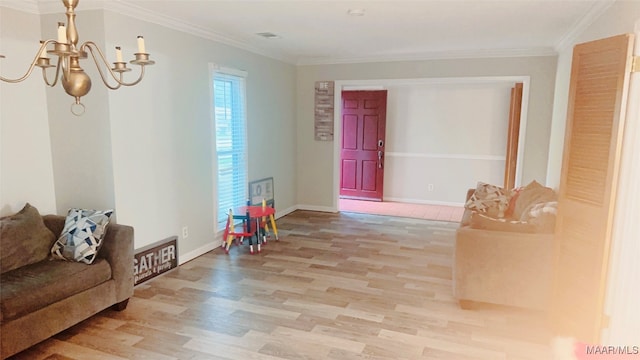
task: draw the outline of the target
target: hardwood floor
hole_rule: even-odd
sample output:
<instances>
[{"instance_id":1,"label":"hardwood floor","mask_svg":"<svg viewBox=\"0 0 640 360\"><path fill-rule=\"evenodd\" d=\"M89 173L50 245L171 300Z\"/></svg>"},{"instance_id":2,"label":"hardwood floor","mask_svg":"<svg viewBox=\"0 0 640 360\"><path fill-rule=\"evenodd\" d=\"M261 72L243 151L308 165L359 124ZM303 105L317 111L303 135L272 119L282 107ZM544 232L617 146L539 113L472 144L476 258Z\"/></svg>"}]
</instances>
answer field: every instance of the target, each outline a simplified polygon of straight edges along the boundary
<instances>
[{"instance_id":1,"label":"hardwood floor","mask_svg":"<svg viewBox=\"0 0 640 360\"><path fill-rule=\"evenodd\" d=\"M485 305L472 310L461 310L452 295L452 258L456 223L452 223L351 213L335 214L297 211L277 221L282 239L270 242L259 255L249 255L247 246L233 247L229 255L217 249L183 265L173 271L138 286L126 310L122 312L107 310L14 357L18 359L78 360L91 359L442 359L549 359L549 338L542 314L516 309Z\"/></svg>"}]
</instances>

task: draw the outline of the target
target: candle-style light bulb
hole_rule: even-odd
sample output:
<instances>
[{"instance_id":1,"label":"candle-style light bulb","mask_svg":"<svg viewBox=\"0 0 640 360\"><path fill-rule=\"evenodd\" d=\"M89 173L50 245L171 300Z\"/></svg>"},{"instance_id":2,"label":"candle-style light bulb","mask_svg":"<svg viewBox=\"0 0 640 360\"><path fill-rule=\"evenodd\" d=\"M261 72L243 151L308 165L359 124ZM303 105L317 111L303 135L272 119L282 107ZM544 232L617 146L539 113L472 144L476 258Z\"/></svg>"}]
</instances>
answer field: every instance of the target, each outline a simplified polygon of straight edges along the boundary
<instances>
[{"instance_id":1,"label":"candle-style light bulb","mask_svg":"<svg viewBox=\"0 0 640 360\"><path fill-rule=\"evenodd\" d=\"M62 22L58 22L58 29L57 33L58 37L58 43L65 43L65 45L68 41L67 39L66 28L65 24Z\"/></svg>"},{"instance_id":2,"label":"candle-style light bulb","mask_svg":"<svg viewBox=\"0 0 640 360\"><path fill-rule=\"evenodd\" d=\"M143 36L139 36L137 37L138 53L146 53L145 46L144 38Z\"/></svg>"},{"instance_id":3,"label":"candle-style light bulb","mask_svg":"<svg viewBox=\"0 0 640 360\"><path fill-rule=\"evenodd\" d=\"M116 51L116 62L123 62L121 47L119 46L117 46L115 47Z\"/></svg>"}]
</instances>

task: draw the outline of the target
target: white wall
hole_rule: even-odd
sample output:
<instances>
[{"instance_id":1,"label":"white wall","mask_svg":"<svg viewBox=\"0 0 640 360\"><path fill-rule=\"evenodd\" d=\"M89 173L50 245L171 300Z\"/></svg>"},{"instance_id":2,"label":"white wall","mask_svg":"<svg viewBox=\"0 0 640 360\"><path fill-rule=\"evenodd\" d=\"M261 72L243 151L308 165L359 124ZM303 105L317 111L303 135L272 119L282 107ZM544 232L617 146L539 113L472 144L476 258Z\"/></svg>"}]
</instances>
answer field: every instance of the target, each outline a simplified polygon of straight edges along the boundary
<instances>
[{"instance_id":1,"label":"white wall","mask_svg":"<svg viewBox=\"0 0 640 360\"><path fill-rule=\"evenodd\" d=\"M104 16L107 49L121 44L125 58L132 57L136 49L135 36L145 35L147 50L156 64L147 68L145 78L139 85L109 93L109 102L116 211L120 222L133 225L136 230L136 248L175 235L179 235L179 252L191 258L214 245L216 216L214 204L216 193L212 154L213 128L210 110L211 103L209 63L247 71L247 104L249 152L249 179L274 176L276 203L279 210L295 207L295 123L294 119L295 81L295 66L144 21L135 21L125 16L107 11ZM181 228L188 227L188 238L183 240Z\"/></svg>"},{"instance_id":2,"label":"white wall","mask_svg":"<svg viewBox=\"0 0 640 360\"><path fill-rule=\"evenodd\" d=\"M490 82L484 83L456 82L452 83L432 83L393 85L387 86L388 94L384 196L385 200L414 203L460 204L464 202L465 189L475 186L478 181L501 185L503 181L510 100L510 92L514 82ZM428 184L434 185L430 191Z\"/></svg>"},{"instance_id":3,"label":"white wall","mask_svg":"<svg viewBox=\"0 0 640 360\"><path fill-rule=\"evenodd\" d=\"M86 112L81 116L76 116L71 113L71 105L76 100L67 94L59 83L55 88L47 88L47 99L54 172L57 213L64 216L72 207L94 209L115 209L115 198L113 180L113 169L111 151L112 143L109 124L110 118L107 88L103 86L90 54L88 59L81 61L81 65L92 80L92 86L90 92L80 100L86 106ZM104 49L104 24L102 10L79 12L76 20L79 31L79 44L88 40L95 42ZM51 14L41 16L42 37L47 39L56 38L57 21L67 22L64 14ZM117 211L114 217L115 222L118 216Z\"/></svg>"},{"instance_id":4,"label":"white wall","mask_svg":"<svg viewBox=\"0 0 640 360\"><path fill-rule=\"evenodd\" d=\"M14 84L0 82L0 216L7 215L20 210L27 201L43 214L56 213L56 205L51 149L45 90L42 79L40 69L36 68L32 76L22 83ZM19 78L24 74L38 49L40 36L40 19L38 15L25 13L6 8L0 8L0 54L6 55L5 59L0 60L0 75L9 78Z\"/></svg>"},{"instance_id":5,"label":"white wall","mask_svg":"<svg viewBox=\"0 0 640 360\"><path fill-rule=\"evenodd\" d=\"M337 209L337 187L334 183L334 142L313 141L314 87L315 81L336 80L346 83L352 80L381 79L414 79L452 77L513 76L529 76L531 81L523 162L522 184L535 179L543 183L546 176L548 144L551 120L553 93L553 88L555 81L556 57L546 57L459 59L400 62L299 66L297 70L297 96L298 165L297 169L298 181L298 202L302 207L314 209L333 210Z\"/></svg>"}]
</instances>

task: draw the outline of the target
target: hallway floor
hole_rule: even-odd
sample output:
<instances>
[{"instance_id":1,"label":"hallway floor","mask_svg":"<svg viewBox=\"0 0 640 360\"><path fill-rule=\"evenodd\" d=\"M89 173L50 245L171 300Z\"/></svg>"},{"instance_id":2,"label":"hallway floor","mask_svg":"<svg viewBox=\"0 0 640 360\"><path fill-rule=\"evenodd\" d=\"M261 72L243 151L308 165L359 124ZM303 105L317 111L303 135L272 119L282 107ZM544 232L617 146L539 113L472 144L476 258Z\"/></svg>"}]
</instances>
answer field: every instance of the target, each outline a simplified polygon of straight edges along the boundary
<instances>
[{"instance_id":1,"label":"hallway floor","mask_svg":"<svg viewBox=\"0 0 640 360\"><path fill-rule=\"evenodd\" d=\"M387 202L366 201L346 199L339 199L339 211L372 214L393 216L433 220L456 222L460 221L464 212L464 207L460 206L449 206Z\"/></svg>"}]
</instances>

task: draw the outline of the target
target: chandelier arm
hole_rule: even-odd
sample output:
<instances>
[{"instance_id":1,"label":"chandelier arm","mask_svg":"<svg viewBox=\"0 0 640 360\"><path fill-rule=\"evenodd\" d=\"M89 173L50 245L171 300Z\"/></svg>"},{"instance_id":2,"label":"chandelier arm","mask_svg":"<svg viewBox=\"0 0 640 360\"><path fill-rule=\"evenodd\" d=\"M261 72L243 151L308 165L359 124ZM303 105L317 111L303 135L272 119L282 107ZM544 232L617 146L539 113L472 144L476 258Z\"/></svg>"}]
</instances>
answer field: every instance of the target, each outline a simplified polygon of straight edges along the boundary
<instances>
[{"instance_id":1,"label":"chandelier arm","mask_svg":"<svg viewBox=\"0 0 640 360\"><path fill-rule=\"evenodd\" d=\"M87 41L81 45L81 51L85 51L85 48L89 50L93 59L97 69L103 82L106 87L112 90L116 90L123 85L121 81L116 77L115 73L111 70L105 57L103 53L95 43L91 41ZM110 85L102 69L101 63L96 56L93 49L97 50L97 51L104 65L108 70L113 79L119 84L115 86Z\"/></svg>"},{"instance_id":2,"label":"chandelier arm","mask_svg":"<svg viewBox=\"0 0 640 360\"><path fill-rule=\"evenodd\" d=\"M0 76L0 80L5 82L12 83L18 83L23 81L29 77L33 71L36 63L34 60L25 74L25 75L20 78L16 79L11 79L5 78Z\"/></svg>"},{"instance_id":3,"label":"chandelier arm","mask_svg":"<svg viewBox=\"0 0 640 360\"><path fill-rule=\"evenodd\" d=\"M51 39L42 43L37 52L34 59L30 65L27 71L21 78L15 79L10 79L0 76L0 80L5 82L12 83L18 83L23 81L29 77L32 73L34 69L38 62L38 60L43 49L44 48L50 43L56 41Z\"/></svg>"},{"instance_id":4,"label":"chandelier arm","mask_svg":"<svg viewBox=\"0 0 640 360\"><path fill-rule=\"evenodd\" d=\"M59 58L56 66L56 70L53 83L50 83L46 75L46 68L42 67L42 72L44 81L48 87L53 87L57 84L59 77L61 66L61 61L63 61Z\"/></svg>"},{"instance_id":5,"label":"chandelier arm","mask_svg":"<svg viewBox=\"0 0 640 360\"><path fill-rule=\"evenodd\" d=\"M145 73L145 65L139 65L141 68L141 72L137 80L133 82L129 83L120 82L124 86L133 86L141 82L144 77Z\"/></svg>"},{"instance_id":6,"label":"chandelier arm","mask_svg":"<svg viewBox=\"0 0 640 360\"><path fill-rule=\"evenodd\" d=\"M104 83L109 89L114 90L118 89L121 86L132 86L136 85L142 81L144 77L145 73L145 64L138 64L141 68L141 72L137 80L128 83L123 80L123 73L121 72L117 76L115 73L108 65L108 62L99 47L92 41L88 41L83 43L81 47L82 51L87 47L92 56ZM99 65L99 63L93 51L95 47L102 61L105 65L112 78L119 84L115 87L109 85Z\"/></svg>"}]
</instances>

